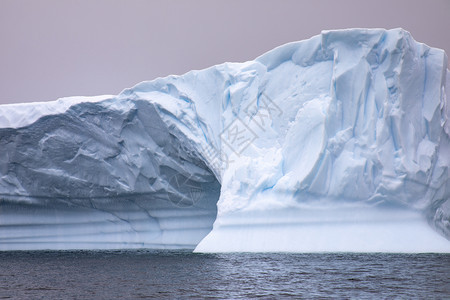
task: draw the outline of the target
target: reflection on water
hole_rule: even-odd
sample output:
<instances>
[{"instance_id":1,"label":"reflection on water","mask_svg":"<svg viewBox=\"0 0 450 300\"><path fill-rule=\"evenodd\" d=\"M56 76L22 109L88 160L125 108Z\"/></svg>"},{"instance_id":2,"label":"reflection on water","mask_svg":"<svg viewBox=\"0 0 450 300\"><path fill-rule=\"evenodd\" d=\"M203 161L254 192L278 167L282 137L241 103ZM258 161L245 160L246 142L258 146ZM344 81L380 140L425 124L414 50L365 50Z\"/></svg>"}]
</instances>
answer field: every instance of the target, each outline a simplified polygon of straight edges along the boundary
<instances>
[{"instance_id":1,"label":"reflection on water","mask_svg":"<svg viewBox=\"0 0 450 300\"><path fill-rule=\"evenodd\" d=\"M26 299L47 298L73 298L82 299L101 298L105 299L118 298L197 298L201 297L220 298L290 298L294 296L330 298L381 298L399 297L404 298L445 298L450 296L450 254L362 254L340 253L308 254L269 253L259 254L242 253L238 254L194 254L183 251L162 251L129 250L125 251L0 252L0 298Z\"/></svg>"}]
</instances>

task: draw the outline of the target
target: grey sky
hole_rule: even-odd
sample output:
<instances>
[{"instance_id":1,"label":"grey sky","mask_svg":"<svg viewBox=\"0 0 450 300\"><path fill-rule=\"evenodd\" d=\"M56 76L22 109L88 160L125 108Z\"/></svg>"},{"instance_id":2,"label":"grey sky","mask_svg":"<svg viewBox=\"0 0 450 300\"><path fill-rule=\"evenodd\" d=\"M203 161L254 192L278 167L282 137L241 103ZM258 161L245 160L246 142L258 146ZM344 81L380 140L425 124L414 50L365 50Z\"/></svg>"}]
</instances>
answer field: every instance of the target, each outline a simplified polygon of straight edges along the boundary
<instances>
[{"instance_id":1,"label":"grey sky","mask_svg":"<svg viewBox=\"0 0 450 300\"><path fill-rule=\"evenodd\" d=\"M54 100L64 96L114 94L141 81L171 74L181 74L193 69L200 69L227 61L244 61L252 59L273 48L287 42L309 38L322 30L354 27L403 28L411 32L416 40L450 52L450 0L384 0L360 1L356 0L274 1L218 1L206 0L184 1L180 0L158 1L111 0L81 1L53 0L0 0L0 103L7 103Z\"/></svg>"}]
</instances>

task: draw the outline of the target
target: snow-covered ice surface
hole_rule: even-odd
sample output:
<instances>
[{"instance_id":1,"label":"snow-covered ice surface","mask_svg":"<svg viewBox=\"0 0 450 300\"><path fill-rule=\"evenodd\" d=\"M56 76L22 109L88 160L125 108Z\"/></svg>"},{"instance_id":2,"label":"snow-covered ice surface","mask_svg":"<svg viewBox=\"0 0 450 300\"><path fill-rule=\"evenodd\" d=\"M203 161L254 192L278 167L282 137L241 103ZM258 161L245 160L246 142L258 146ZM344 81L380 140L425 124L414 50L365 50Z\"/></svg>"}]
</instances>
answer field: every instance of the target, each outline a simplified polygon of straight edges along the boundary
<instances>
[{"instance_id":1,"label":"snow-covered ice surface","mask_svg":"<svg viewBox=\"0 0 450 300\"><path fill-rule=\"evenodd\" d=\"M249 62L222 64L200 71L143 82L115 96L74 97L47 103L0 106L0 249L150 248L190 248L200 252L241 251L275 251L450 252L450 104L450 76L444 51L418 43L404 30L352 29L325 32L308 40L283 45Z\"/></svg>"}]
</instances>

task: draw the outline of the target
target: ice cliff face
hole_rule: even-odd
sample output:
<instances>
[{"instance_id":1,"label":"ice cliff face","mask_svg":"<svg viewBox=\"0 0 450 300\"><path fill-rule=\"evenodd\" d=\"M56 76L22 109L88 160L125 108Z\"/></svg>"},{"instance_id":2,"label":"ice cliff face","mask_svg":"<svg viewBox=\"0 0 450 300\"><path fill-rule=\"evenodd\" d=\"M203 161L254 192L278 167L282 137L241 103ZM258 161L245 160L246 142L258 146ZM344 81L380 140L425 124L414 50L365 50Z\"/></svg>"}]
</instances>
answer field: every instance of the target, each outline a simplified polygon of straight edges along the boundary
<instances>
[{"instance_id":1,"label":"ice cliff face","mask_svg":"<svg viewBox=\"0 0 450 300\"><path fill-rule=\"evenodd\" d=\"M408 32L401 30L356 30L325 31L309 40L287 44L246 63L227 63L202 70L141 83L116 96L69 98L47 103L0 106L0 249L85 248L123 248L127 247L194 248L198 251L393 251L405 252L430 251L450 252L450 104L450 79L445 52L414 41Z\"/></svg>"}]
</instances>

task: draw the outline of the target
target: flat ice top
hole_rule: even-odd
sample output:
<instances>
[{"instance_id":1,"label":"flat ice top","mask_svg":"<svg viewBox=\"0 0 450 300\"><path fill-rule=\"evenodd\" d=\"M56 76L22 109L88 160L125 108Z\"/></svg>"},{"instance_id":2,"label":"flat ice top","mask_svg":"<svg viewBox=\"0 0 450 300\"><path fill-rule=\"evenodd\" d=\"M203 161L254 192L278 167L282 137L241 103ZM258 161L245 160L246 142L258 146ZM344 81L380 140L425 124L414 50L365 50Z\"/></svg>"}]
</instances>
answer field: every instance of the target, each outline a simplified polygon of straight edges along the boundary
<instances>
[{"instance_id":1,"label":"flat ice top","mask_svg":"<svg viewBox=\"0 0 450 300\"><path fill-rule=\"evenodd\" d=\"M98 96L80 96L64 97L54 101L11 104L0 105L0 128L17 128L26 126L31 124L40 118L47 115L54 115L64 113L67 109L73 105L85 102L97 102L116 97L113 95L100 95Z\"/></svg>"}]
</instances>

